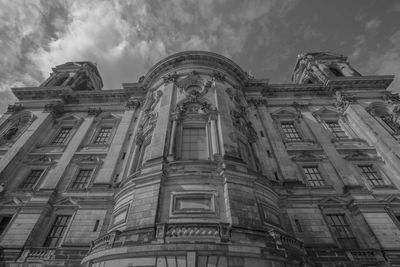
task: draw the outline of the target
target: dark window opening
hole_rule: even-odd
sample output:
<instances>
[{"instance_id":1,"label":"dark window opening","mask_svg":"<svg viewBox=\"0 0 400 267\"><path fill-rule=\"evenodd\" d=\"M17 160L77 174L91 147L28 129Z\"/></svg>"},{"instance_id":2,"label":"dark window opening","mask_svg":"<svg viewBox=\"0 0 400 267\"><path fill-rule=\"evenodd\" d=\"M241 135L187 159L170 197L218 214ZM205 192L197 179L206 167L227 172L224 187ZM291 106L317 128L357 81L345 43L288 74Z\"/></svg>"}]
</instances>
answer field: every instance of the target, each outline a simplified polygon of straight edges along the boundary
<instances>
[{"instance_id":1,"label":"dark window opening","mask_svg":"<svg viewBox=\"0 0 400 267\"><path fill-rule=\"evenodd\" d=\"M297 129L295 126L294 122L282 122L281 125L283 131L287 140L290 141L301 141L301 138Z\"/></svg>"},{"instance_id":2,"label":"dark window opening","mask_svg":"<svg viewBox=\"0 0 400 267\"><path fill-rule=\"evenodd\" d=\"M303 232L301 225L298 219L295 219L295 224L298 232Z\"/></svg>"},{"instance_id":3,"label":"dark window opening","mask_svg":"<svg viewBox=\"0 0 400 267\"><path fill-rule=\"evenodd\" d=\"M344 76L342 72L338 69L334 67L329 67L329 69L334 75L338 77L342 77Z\"/></svg>"},{"instance_id":4,"label":"dark window opening","mask_svg":"<svg viewBox=\"0 0 400 267\"><path fill-rule=\"evenodd\" d=\"M277 172L275 170L274 175L276 180L279 181L279 177Z\"/></svg>"},{"instance_id":5,"label":"dark window opening","mask_svg":"<svg viewBox=\"0 0 400 267\"><path fill-rule=\"evenodd\" d=\"M101 145L107 144L111 135L112 131L112 127L102 127L98 133L93 143L96 144L103 144Z\"/></svg>"},{"instance_id":6,"label":"dark window opening","mask_svg":"<svg viewBox=\"0 0 400 267\"><path fill-rule=\"evenodd\" d=\"M348 137L346 133L344 132L342 128L338 122L339 121L329 121L325 122L331 132L334 136L336 138L341 140L343 139L347 139Z\"/></svg>"},{"instance_id":7,"label":"dark window opening","mask_svg":"<svg viewBox=\"0 0 400 267\"><path fill-rule=\"evenodd\" d=\"M385 184L382 178L382 177L379 176L377 172L373 167L372 165L359 165L359 169L360 168L363 175L367 180L369 184L369 185L374 186L379 185L383 185Z\"/></svg>"},{"instance_id":8,"label":"dark window opening","mask_svg":"<svg viewBox=\"0 0 400 267\"><path fill-rule=\"evenodd\" d=\"M23 189L31 189L34 187L38 180L41 176L44 170L31 170L31 171L23 183L20 187Z\"/></svg>"},{"instance_id":9,"label":"dark window opening","mask_svg":"<svg viewBox=\"0 0 400 267\"><path fill-rule=\"evenodd\" d=\"M260 133L261 137L265 137L263 131L260 131Z\"/></svg>"},{"instance_id":10,"label":"dark window opening","mask_svg":"<svg viewBox=\"0 0 400 267\"><path fill-rule=\"evenodd\" d=\"M92 169L80 169L74 181L71 186L72 189L84 189L88 183L93 171Z\"/></svg>"},{"instance_id":11,"label":"dark window opening","mask_svg":"<svg viewBox=\"0 0 400 267\"><path fill-rule=\"evenodd\" d=\"M64 127L62 128L61 128L55 137L52 142L52 145L61 145L65 144L66 141L70 134L72 130L72 127Z\"/></svg>"},{"instance_id":12,"label":"dark window opening","mask_svg":"<svg viewBox=\"0 0 400 267\"><path fill-rule=\"evenodd\" d=\"M332 215L327 215L328 223L329 223L332 230L339 243L341 244L342 248L357 248L359 247L356 239L344 215L345 214L330 214Z\"/></svg>"},{"instance_id":13,"label":"dark window opening","mask_svg":"<svg viewBox=\"0 0 400 267\"><path fill-rule=\"evenodd\" d=\"M71 216L69 215L58 215L47 237L43 246L46 247L57 247L59 244L68 226Z\"/></svg>"},{"instance_id":14,"label":"dark window opening","mask_svg":"<svg viewBox=\"0 0 400 267\"><path fill-rule=\"evenodd\" d=\"M325 182L321 175L317 166L306 166L302 168L304 169L303 170L307 179L308 184L313 187L325 186Z\"/></svg>"},{"instance_id":15,"label":"dark window opening","mask_svg":"<svg viewBox=\"0 0 400 267\"><path fill-rule=\"evenodd\" d=\"M267 150L267 154L269 158L271 158L271 154L270 150Z\"/></svg>"},{"instance_id":16,"label":"dark window opening","mask_svg":"<svg viewBox=\"0 0 400 267\"><path fill-rule=\"evenodd\" d=\"M2 218L1 216L0 223L0 234L1 236L9 224L12 218L12 216L3 216Z\"/></svg>"},{"instance_id":17,"label":"dark window opening","mask_svg":"<svg viewBox=\"0 0 400 267\"><path fill-rule=\"evenodd\" d=\"M96 232L98 229L99 224L100 220L96 220L93 230L93 232Z\"/></svg>"}]
</instances>

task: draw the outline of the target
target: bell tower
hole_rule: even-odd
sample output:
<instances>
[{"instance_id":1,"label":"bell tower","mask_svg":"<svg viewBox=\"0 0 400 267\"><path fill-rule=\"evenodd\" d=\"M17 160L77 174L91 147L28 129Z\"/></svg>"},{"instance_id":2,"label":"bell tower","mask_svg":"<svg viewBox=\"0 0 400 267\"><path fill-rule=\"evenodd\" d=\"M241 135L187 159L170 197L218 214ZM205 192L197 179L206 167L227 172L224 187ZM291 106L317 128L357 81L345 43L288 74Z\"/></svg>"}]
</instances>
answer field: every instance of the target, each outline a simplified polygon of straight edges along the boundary
<instances>
[{"instance_id":1,"label":"bell tower","mask_svg":"<svg viewBox=\"0 0 400 267\"><path fill-rule=\"evenodd\" d=\"M328 52L317 52L313 53L305 53L299 54L297 60L294 71L292 77L292 82L298 84L303 84L324 83L328 80L339 77L347 77L362 76L355 69L351 67L345 56Z\"/></svg>"},{"instance_id":2,"label":"bell tower","mask_svg":"<svg viewBox=\"0 0 400 267\"><path fill-rule=\"evenodd\" d=\"M68 62L64 64L56 66L48 79L42 83L40 87L60 87L58 86L70 87L74 90L99 90L103 87L103 83L100 75L95 64L91 62L85 62Z\"/></svg>"}]
</instances>

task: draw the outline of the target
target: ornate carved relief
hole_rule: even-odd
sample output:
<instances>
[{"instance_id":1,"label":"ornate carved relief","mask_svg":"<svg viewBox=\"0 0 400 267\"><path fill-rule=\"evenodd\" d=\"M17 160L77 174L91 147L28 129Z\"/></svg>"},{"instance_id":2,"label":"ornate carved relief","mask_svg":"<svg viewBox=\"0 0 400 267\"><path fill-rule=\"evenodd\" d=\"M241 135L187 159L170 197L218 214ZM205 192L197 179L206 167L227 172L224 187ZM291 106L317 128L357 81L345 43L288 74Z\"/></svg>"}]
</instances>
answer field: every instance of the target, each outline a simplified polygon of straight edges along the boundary
<instances>
[{"instance_id":1,"label":"ornate carved relief","mask_svg":"<svg viewBox=\"0 0 400 267\"><path fill-rule=\"evenodd\" d=\"M102 113L102 109L100 107L98 108L88 108L88 115L91 116L92 116L96 117Z\"/></svg>"},{"instance_id":2,"label":"ornate carved relief","mask_svg":"<svg viewBox=\"0 0 400 267\"><path fill-rule=\"evenodd\" d=\"M21 114L17 114L9 118L5 123L0 130L0 145L2 145L11 142L19 136L33 121L36 117L32 114L28 112L24 112Z\"/></svg>"},{"instance_id":3,"label":"ornate carved relief","mask_svg":"<svg viewBox=\"0 0 400 267\"><path fill-rule=\"evenodd\" d=\"M23 105L19 103L15 104L9 105L8 104L7 113L15 113L23 109Z\"/></svg>"},{"instance_id":4,"label":"ornate carved relief","mask_svg":"<svg viewBox=\"0 0 400 267\"><path fill-rule=\"evenodd\" d=\"M44 111L50 112L54 119L55 118L60 118L64 113L64 107L62 103L59 102L55 104L46 104L44 107Z\"/></svg>"},{"instance_id":5,"label":"ornate carved relief","mask_svg":"<svg viewBox=\"0 0 400 267\"><path fill-rule=\"evenodd\" d=\"M349 104L354 103L358 100L354 94L347 93L342 93L341 91L337 91L336 94L336 106L341 109L344 110L346 109Z\"/></svg>"},{"instance_id":6,"label":"ornate carved relief","mask_svg":"<svg viewBox=\"0 0 400 267\"><path fill-rule=\"evenodd\" d=\"M191 73L184 78L176 82L176 86L179 88L181 93L184 92L189 96L193 94L197 95L200 97L206 94L211 87L215 87L215 80L214 76L211 80L208 81L201 77L196 71L192 71Z\"/></svg>"},{"instance_id":7,"label":"ornate carved relief","mask_svg":"<svg viewBox=\"0 0 400 267\"><path fill-rule=\"evenodd\" d=\"M247 137L249 142L254 142L256 141L258 137L256 132L251 123L252 122L248 122L245 118L245 110L244 108L239 111L231 110L231 116L233 125L236 129Z\"/></svg>"},{"instance_id":8,"label":"ornate carved relief","mask_svg":"<svg viewBox=\"0 0 400 267\"><path fill-rule=\"evenodd\" d=\"M131 109L135 109L141 106L142 102L143 101L137 98L132 97L127 101L126 108Z\"/></svg>"}]
</instances>

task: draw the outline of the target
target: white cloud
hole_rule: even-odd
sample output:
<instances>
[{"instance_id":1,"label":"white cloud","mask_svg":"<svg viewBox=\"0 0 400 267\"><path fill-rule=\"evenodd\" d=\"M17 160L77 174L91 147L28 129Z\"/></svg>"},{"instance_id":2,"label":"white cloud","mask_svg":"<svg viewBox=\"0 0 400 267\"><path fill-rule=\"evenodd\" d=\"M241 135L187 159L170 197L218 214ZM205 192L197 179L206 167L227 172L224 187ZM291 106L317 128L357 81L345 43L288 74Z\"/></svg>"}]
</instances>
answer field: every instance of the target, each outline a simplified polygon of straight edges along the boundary
<instances>
[{"instance_id":1,"label":"white cloud","mask_svg":"<svg viewBox=\"0 0 400 267\"><path fill-rule=\"evenodd\" d=\"M371 31L376 30L380 27L381 21L379 18L375 18L369 21L365 24L365 28L367 31Z\"/></svg>"}]
</instances>

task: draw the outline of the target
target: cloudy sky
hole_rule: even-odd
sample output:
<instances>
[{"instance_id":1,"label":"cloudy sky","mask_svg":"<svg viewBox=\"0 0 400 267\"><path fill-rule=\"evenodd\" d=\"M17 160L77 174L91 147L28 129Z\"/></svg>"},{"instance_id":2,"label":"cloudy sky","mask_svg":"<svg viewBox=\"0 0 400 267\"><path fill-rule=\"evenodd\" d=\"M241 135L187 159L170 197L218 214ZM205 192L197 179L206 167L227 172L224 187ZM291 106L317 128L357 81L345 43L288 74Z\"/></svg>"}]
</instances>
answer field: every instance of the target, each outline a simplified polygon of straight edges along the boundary
<instances>
[{"instance_id":1,"label":"cloudy sky","mask_svg":"<svg viewBox=\"0 0 400 267\"><path fill-rule=\"evenodd\" d=\"M185 50L205 50L219 53L230 58L258 78L270 78L271 83L288 83L298 53L309 51L331 51L349 56L350 63L364 75L373 74L400 74L400 0L380 0L247 0L124 0L106 1L75 0L26 0L0 0L0 95L1 111L5 110L6 104L14 100L10 92L11 87L38 85L47 77L53 66L69 61L79 61L86 60L96 62L105 84L105 89L121 88L122 82L134 82L159 60L171 54ZM400 91L400 82L397 78L391 89Z\"/></svg>"}]
</instances>

